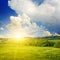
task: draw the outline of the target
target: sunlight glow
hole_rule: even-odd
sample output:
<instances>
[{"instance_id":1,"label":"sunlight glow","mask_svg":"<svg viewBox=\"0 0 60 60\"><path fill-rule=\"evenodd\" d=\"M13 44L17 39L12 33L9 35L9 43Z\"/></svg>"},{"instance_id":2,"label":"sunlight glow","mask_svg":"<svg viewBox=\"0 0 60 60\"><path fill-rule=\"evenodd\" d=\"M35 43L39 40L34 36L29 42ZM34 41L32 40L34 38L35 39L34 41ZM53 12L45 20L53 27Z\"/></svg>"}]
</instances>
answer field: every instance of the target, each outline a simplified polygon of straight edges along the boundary
<instances>
[{"instance_id":1,"label":"sunlight glow","mask_svg":"<svg viewBox=\"0 0 60 60\"><path fill-rule=\"evenodd\" d=\"M15 38L22 38L22 36L18 35L16 35Z\"/></svg>"},{"instance_id":2,"label":"sunlight glow","mask_svg":"<svg viewBox=\"0 0 60 60\"><path fill-rule=\"evenodd\" d=\"M23 40L24 36L20 35L15 35L14 38L16 39L14 39L16 42L21 41Z\"/></svg>"}]
</instances>

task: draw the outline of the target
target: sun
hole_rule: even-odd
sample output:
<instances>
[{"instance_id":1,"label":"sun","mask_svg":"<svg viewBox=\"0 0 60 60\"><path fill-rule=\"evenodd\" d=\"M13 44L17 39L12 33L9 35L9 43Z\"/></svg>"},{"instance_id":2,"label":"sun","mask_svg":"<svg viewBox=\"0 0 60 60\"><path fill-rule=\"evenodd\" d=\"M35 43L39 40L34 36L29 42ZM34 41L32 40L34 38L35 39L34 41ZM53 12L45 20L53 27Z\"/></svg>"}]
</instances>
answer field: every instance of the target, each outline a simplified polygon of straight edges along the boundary
<instances>
[{"instance_id":1,"label":"sun","mask_svg":"<svg viewBox=\"0 0 60 60\"><path fill-rule=\"evenodd\" d=\"M14 37L14 41L18 42L23 40L25 38L21 35L15 35Z\"/></svg>"},{"instance_id":2,"label":"sun","mask_svg":"<svg viewBox=\"0 0 60 60\"><path fill-rule=\"evenodd\" d=\"M24 39L24 35L19 33L20 34L16 34L16 33L12 35L13 40L16 42L23 41Z\"/></svg>"},{"instance_id":3,"label":"sun","mask_svg":"<svg viewBox=\"0 0 60 60\"><path fill-rule=\"evenodd\" d=\"M20 35L16 35L15 38L24 38Z\"/></svg>"},{"instance_id":4,"label":"sun","mask_svg":"<svg viewBox=\"0 0 60 60\"><path fill-rule=\"evenodd\" d=\"M22 38L22 37L18 35L16 36L14 37L16 38Z\"/></svg>"}]
</instances>

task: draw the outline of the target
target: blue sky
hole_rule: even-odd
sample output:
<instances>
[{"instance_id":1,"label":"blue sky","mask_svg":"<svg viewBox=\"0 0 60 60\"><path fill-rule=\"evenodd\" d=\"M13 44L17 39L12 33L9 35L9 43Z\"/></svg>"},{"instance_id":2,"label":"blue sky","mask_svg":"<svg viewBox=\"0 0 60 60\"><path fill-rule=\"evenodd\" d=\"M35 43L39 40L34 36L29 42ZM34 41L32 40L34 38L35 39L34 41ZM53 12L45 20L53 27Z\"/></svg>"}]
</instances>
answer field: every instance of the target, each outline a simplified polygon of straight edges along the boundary
<instances>
[{"instance_id":1,"label":"blue sky","mask_svg":"<svg viewBox=\"0 0 60 60\"><path fill-rule=\"evenodd\" d=\"M44 2L44 0L31 0L35 3L37 4L35 5L39 5L38 6Z\"/></svg>"},{"instance_id":2,"label":"blue sky","mask_svg":"<svg viewBox=\"0 0 60 60\"><path fill-rule=\"evenodd\" d=\"M23 32L24 29L28 31L24 31L24 32L27 36L31 36L29 35L34 36L42 36L40 35L44 36L42 35L46 36L45 35L47 36L49 34L50 35L54 33L60 34L60 19L59 14L60 16L59 12L60 14L60 9L59 4L60 6L60 1L59 0L55 1L57 0L50 0L52 1L46 0L28 0L30 1L26 0L27 1L20 0L16 1L18 0L10 0L12 1L8 0L10 1L6 0L0 0L0 35L5 36L6 34L9 35L10 34L11 35L13 31L14 30L16 30L15 32L18 34L19 33L22 35L24 34L22 32L21 34L20 30L17 30L19 29L20 28L22 31ZM20 27L19 28L16 27L18 27L18 25L14 26L14 24L19 24L19 26L21 25L21 29ZM36 27L34 28L35 27L30 27L32 25ZM27 20L27 22L24 20L25 19ZM20 19L23 21L18 20ZM23 17L24 17L24 18L20 18ZM12 28L13 28L15 29L11 29ZM19 31L18 33L17 31ZM27 29L26 28L27 26ZM34 30L31 30L32 29ZM46 32L48 33L45 33Z\"/></svg>"},{"instance_id":3,"label":"blue sky","mask_svg":"<svg viewBox=\"0 0 60 60\"><path fill-rule=\"evenodd\" d=\"M7 23L8 22L11 15L17 15L16 12L9 7L8 6L8 0L0 0L0 21L3 22Z\"/></svg>"}]
</instances>

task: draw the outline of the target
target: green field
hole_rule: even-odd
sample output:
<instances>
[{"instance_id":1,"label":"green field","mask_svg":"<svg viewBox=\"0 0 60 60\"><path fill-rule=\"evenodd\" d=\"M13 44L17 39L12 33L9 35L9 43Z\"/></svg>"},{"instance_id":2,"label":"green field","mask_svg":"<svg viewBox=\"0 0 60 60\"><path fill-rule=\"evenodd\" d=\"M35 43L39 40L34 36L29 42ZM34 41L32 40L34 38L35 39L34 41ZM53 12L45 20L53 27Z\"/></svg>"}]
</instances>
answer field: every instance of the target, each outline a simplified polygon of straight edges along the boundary
<instances>
[{"instance_id":1,"label":"green field","mask_svg":"<svg viewBox=\"0 0 60 60\"><path fill-rule=\"evenodd\" d=\"M60 38L27 38L21 39L7 38L9 39L5 38L0 38L0 60L60 60Z\"/></svg>"}]
</instances>

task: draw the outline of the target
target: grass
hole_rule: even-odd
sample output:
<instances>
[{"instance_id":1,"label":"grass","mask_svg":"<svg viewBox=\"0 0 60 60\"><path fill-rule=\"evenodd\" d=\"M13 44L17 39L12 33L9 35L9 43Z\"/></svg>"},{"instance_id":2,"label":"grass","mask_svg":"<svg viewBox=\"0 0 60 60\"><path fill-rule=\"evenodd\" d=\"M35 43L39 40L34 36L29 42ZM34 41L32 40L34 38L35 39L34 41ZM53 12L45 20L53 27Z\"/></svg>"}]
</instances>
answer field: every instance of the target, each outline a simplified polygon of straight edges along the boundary
<instances>
[{"instance_id":1,"label":"grass","mask_svg":"<svg viewBox=\"0 0 60 60\"><path fill-rule=\"evenodd\" d=\"M0 39L1 40L6 40L4 41L0 41L0 60L60 60L60 48L51 47L47 46L48 47L37 46L33 44L38 44L36 43L37 41L39 45L40 42L40 45L43 41L47 40L47 38L45 39L46 38L42 39L44 38L37 40L39 39L34 38L30 38L22 40L23 41L19 40L21 41L17 41L14 39L9 39L11 38L7 39ZM52 40L51 38L51 41L50 40L49 38L50 43L52 41L55 42L59 41L58 39L56 40ZM30 43L29 44L29 42L30 42ZM27 45L26 46L26 44L27 44ZM31 46L31 44L32 44L32 45Z\"/></svg>"}]
</instances>

